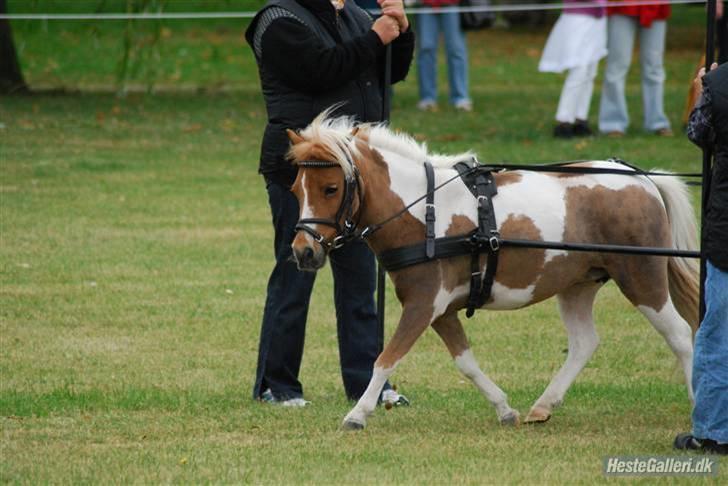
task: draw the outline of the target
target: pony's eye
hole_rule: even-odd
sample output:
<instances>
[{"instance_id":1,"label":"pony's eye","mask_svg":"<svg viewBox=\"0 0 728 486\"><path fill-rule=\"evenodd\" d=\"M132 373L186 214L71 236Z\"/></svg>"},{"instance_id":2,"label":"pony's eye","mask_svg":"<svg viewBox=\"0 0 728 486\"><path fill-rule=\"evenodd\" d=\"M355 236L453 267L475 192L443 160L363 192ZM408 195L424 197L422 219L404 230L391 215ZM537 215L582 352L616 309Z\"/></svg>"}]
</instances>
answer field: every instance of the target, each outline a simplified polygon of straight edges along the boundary
<instances>
[{"instance_id":1,"label":"pony's eye","mask_svg":"<svg viewBox=\"0 0 728 486\"><path fill-rule=\"evenodd\" d=\"M324 190L325 197L326 196L333 196L338 190L337 186L327 186Z\"/></svg>"}]
</instances>

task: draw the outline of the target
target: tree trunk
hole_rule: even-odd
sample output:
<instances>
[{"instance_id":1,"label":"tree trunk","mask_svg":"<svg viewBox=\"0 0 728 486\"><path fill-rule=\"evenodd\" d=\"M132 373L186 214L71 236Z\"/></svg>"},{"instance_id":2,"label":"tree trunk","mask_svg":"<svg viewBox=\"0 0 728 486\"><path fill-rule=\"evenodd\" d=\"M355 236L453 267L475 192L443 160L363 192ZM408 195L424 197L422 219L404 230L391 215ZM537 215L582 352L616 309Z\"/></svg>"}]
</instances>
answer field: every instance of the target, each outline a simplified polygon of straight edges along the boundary
<instances>
[{"instance_id":1,"label":"tree trunk","mask_svg":"<svg viewBox=\"0 0 728 486\"><path fill-rule=\"evenodd\" d=\"M23 77L13 41L9 19L0 19L0 94L26 93L29 91ZM7 9L6 0L0 0L0 14L7 14Z\"/></svg>"}]
</instances>

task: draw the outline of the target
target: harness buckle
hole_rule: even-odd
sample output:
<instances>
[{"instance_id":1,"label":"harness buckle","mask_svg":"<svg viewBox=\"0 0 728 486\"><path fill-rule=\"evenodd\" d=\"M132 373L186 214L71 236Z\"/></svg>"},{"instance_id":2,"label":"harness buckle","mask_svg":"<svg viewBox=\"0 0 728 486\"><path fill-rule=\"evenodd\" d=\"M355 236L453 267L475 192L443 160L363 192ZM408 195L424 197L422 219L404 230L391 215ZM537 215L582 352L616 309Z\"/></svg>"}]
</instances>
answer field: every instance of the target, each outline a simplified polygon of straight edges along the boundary
<instances>
[{"instance_id":1,"label":"harness buckle","mask_svg":"<svg viewBox=\"0 0 728 486\"><path fill-rule=\"evenodd\" d=\"M341 235L337 236L331 241L330 246L332 250L335 250L341 248L346 242L346 238L344 235Z\"/></svg>"},{"instance_id":2,"label":"harness buckle","mask_svg":"<svg viewBox=\"0 0 728 486\"><path fill-rule=\"evenodd\" d=\"M489 238L488 243L489 241L490 248L493 252L497 252L500 248L500 245L499 234L495 233L494 235Z\"/></svg>"}]
</instances>

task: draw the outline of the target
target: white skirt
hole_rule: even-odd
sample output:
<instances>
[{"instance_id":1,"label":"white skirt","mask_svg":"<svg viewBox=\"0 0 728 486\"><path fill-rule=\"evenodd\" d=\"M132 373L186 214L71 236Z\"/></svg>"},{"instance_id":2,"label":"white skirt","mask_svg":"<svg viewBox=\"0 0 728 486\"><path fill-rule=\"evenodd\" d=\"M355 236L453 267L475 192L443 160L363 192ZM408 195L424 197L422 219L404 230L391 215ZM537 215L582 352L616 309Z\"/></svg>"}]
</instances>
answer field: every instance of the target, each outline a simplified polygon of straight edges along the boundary
<instances>
[{"instance_id":1,"label":"white skirt","mask_svg":"<svg viewBox=\"0 0 728 486\"><path fill-rule=\"evenodd\" d=\"M585 66L597 62L607 54L607 25L606 16L598 18L583 14L562 13L553 28L546 42L538 68L542 72L555 72L559 73L577 67Z\"/></svg>"}]
</instances>

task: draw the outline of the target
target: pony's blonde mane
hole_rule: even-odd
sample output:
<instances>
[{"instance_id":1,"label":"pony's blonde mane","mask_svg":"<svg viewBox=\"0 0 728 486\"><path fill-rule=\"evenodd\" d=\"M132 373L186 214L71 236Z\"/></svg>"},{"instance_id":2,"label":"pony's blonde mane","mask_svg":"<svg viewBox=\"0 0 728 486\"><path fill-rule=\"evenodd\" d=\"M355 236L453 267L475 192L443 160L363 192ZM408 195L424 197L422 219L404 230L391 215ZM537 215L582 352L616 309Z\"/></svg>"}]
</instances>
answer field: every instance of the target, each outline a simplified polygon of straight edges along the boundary
<instances>
[{"instance_id":1,"label":"pony's blonde mane","mask_svg":"<svg viewBox=\"0 0 728 486\"><path fill-rule=\"evenodd\" d=\"M427 160L435 167L452 167L455 163L472 159L474 154L470 151L454 155L445 155L428 152L426 144L418 142L408 134L393 131L383 124L357 124L352 117L330 117L331 113L339 106L334 105L318 115L300 134L306 141L319 144L332 155L344 171L347 180L351 180L354 176L353 160L361 154L356 146L355 137L351 135L358 129L367 136L370 147L380 150L392 152L421 166Z\"/></svg>"}]
</instances>

